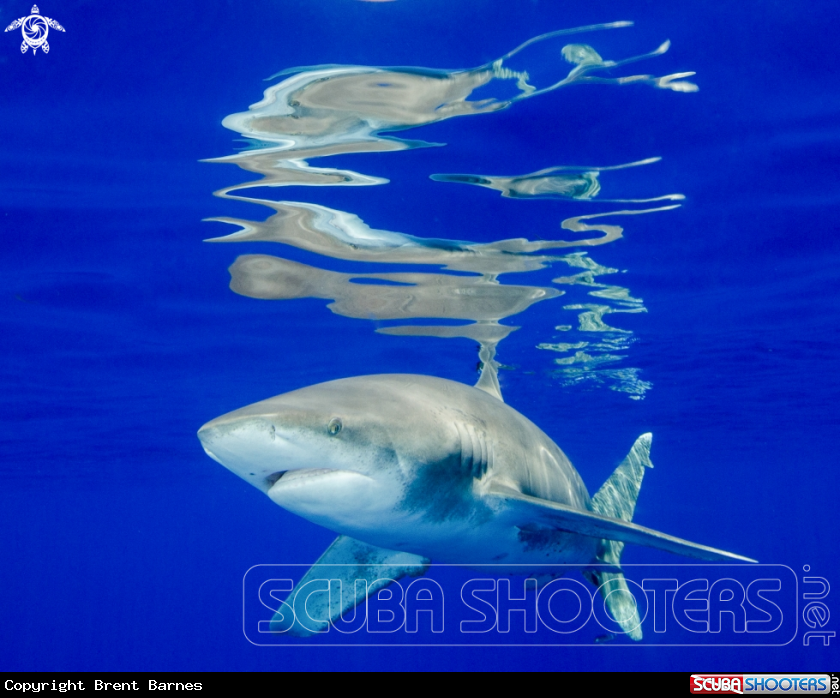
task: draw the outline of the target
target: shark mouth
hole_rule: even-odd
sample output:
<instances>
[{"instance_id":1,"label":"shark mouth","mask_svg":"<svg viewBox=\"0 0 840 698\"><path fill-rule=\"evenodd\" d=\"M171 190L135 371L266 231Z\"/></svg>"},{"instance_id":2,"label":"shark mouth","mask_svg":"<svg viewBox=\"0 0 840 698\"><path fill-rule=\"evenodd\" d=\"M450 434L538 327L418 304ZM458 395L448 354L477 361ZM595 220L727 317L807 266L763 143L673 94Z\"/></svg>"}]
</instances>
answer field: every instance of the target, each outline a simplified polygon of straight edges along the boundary
<instances>
[{"instance_id":1,"label":"shark mouth","mask_svg":"<svg viewBox=\"0 0 840 698\"><path fill-rule=\"evenodd\" d=\"M271 487L279 480L289 472L287 471L280 471L272 474L266 477L265 480L269 488Z\"/></svg>"},{"instance_id":2,"label":"shark mouth","mask_svg":"<svg viewBox=\"0 0 840 698\"><path fill-rule=\"evenodd\" d=\"M317 477L333 473L342 472L336 469L318 468L316 469L310 468L303 469L280 471L273 473L266 477L265 481L269 488L273 487L283 478L284 483L306 479L313 477Z\"/></svg>"}]
</instances>

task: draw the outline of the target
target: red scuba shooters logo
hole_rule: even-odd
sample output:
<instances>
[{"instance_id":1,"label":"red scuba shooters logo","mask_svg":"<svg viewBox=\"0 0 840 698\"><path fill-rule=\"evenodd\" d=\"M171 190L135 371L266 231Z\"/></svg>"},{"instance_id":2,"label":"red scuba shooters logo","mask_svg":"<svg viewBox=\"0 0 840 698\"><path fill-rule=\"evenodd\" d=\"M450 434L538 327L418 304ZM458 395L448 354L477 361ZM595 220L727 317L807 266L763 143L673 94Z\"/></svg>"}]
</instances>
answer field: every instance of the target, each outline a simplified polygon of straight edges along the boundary
<instances>
[{"instance_id":1,"label":"red scuba shooters logo","mask_svg":"<svg viewBox=\"0 0 840 698\"><path fill-rule=\"evenodd\" d=\"M742 675L706 675L692 674L690 678L690 690L692 694L742 694L744 684Z\"/></svg>"},{"instance_id":2,"label":"red scuba shooters logo","mask_svg":"<svg viewBox=\"0 0 840 698\"><path fill-rule=\"evenodd\" d=\"M695 694L782 694L793 695L826 694L834 692L835 675L821 674L749 674L737 675L715 674L692 674L690 678L690 693Z\"/></svg>"}]
</instances>

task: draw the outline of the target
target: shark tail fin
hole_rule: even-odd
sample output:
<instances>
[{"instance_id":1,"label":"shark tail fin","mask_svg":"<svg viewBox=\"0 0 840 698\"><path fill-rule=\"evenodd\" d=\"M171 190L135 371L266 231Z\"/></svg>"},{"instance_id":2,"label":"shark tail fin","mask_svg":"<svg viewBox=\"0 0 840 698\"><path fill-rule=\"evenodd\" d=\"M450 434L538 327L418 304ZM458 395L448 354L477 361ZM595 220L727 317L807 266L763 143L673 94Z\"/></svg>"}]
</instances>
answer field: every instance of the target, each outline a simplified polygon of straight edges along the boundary
<instances>
[{"instance_id":1,"label":"shark tail fin","mask_svg":"<svg viewBox=\"0 0 840 698\"><path fill-rule=\"evenodd\" d=\"M653 466L650 460L651 433L646 433L639 437L625 458L594 496L591 503L594 511L601 515L629 522L632 520L645 469ZM622 572L593 568L588 571L588 577L599 589L612 616L631 639L638 640L642 639L641 623L634 599L628 588ZM597 559L601 563L615 568L620 566L620 559L624 546L624 542L601 538Z\"/></svg>"}]
</instances>

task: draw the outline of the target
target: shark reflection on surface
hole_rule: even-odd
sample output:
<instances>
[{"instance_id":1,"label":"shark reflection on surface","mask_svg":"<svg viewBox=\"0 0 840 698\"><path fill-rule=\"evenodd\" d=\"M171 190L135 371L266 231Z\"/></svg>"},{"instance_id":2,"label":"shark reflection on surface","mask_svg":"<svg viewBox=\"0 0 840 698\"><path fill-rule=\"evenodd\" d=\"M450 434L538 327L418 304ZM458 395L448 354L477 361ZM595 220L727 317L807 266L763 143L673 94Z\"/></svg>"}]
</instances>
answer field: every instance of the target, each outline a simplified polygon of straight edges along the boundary
<instances>
[{"instance_id":1,"label":"shark reflection on surface","mask_svg":"<svg viewBox=\"0 0 840 698\"><path fill-rule=\"evenodd\" d=\"M238 231L208 240L217 243L276 242L327 257L356 262L442 266L443 272L426 276L409 270L411 289L350 287L374 276L366 271L343 281L325 272L316 274L322 289L309 284L308 296L331 298L331 310L357 318L380 318L380 309L404 300L419 319L472 319L472 325L405 325L378 329L380 333L477 339L481 361L493 360L497 343L513 330L498 321L513 313L503 307L477 312L479 304L521 293L497 281L500 274L532 272L569 259L545 254L552 250L597 247L621 239L624 227L600 219L674 209L683 197L679 193L642 199L613 198L596 200L656 206L565 217L560 228L571 233L556 239L503 238L490 242L470 242L461 231L450 239L426 237L373 227L352 212L304 201L276 201L254 191L287 187L360 187L388 185L388 179L342 167L314 166L309 161L343 155L395 152L441 144L397 137L396 133L457 117L487 114L514 107L518 102L576 84L641 85L678 92L696 91L689 71L658 77L645 74L620 74L628 65L663 55L671 45L667 41L648 53L613 60L605 58L591 44L580 42L578 36L631 27L632 22L614 22L546 33L531 39L501 57L473 69L447 70L418 67L378 67L351 65L324 65L287 69L269 79L278 79L250 109L227 116L222 124L243 137L249 146L241 152L209 161L233 164L261 178L220 189L216 196L267 206L275 212L264 222L220 216L208 219L237 226ZM439 181L470 183L499 191L505 198L592 201L601 195L600 173L653 164L660 158L604 167L554 166L527 175L431 175ZM587 343L588 351L575 354L574 365L554 370L565 375L582 371L588 383L604 382L639 399L644 393L642 381L612 380L598 365L624 356L604 351L588 338L538 344ZM234 263L232 289L258 297L266 282L257 272L254 260ZM289 286L298 276L287 262L275 257L273 283L274 299L293 299ZM531 291L539 301L559 296L562 292L534 286ZM569 303L563 311L582 309L581 318L592 312L581 303ZM619 313L618 298L599 301ZM479 274L480 278L450 275L446 280L444 272Z\"/></svg>"},{"instance_id":2,"label":"shark reflection on surface","mask_svg":"<svg viewBox=\"0 0 840 698\"><path fill-rule=\"evenodd\" d=\"M436 174L429 176L434 181L470 184L500 191L504 198L554 198L581 201L593 200L601 190L599 176L601 172L625 169L657 162L662 159L657 157L616 166L598 167L561 166L548 168L527 175L511 176L472 175L466 174ZM634 199L599 199L603 201L629 203L646 203L660 201L675 201L685 199L682 194L671 194L652 198Z\"/></svg>"},{"instance_id":3,"label":"shark reflection on surface","mask_svg":"<svg viewBox=\"0 0 840 698\"><path fill-rule=\"evenodd\" d=\"M222 124L250 141L251 148L234 155L208 160L230 163L263 176L260 181L235 185L219 191L217 195L238 198L235 192L259 186L362 186L386 184L388 180L341 169L311 167L306 159L352 153L390 152L433 145L424 141L402 139L380 134L428 125L454 117L484 114L506 109L519 101L575 84L646 84L656 88L684 92L696 91L697 86L685 80L692 72L657 77L646 75L611 77L612 71L629 64L664 54L671 44L667 41L651 52L619 60L605 60L588 44L567 44L560 46L566 36L632 26L632 22L617 22L546 33L531 39L502 57L478 68L459 70L326 65L288 69L271 77L284 77L282 81L266 90L262 100L252 105L248 111L229 115ZM567 73L563 63L574 66Z\"/></svg>"}]
</instances>

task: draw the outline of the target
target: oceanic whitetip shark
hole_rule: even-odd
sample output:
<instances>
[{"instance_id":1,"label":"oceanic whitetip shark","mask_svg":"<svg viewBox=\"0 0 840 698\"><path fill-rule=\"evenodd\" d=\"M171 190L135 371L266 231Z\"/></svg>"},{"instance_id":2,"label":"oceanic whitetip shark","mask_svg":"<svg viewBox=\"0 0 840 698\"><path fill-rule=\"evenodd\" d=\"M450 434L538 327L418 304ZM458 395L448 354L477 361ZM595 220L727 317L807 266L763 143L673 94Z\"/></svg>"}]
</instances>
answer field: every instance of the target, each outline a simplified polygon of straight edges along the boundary
<instances>
[{"instance_id":1,"label":"oceanic whitetip shark","mask_svg":"<svg viewBox=\"0 0 840 698\"><path fill-rule=\"evenodd\" d=\"M315 633L396 578L423 574L432 560L466 566L486 564L512 565L506 572L546 577L557 573L541 565L560 563L580 564L589 580L599 587L612 616L632 639L641 639L640 621L630 593L609 593L628 590L619 565L624 543L634 543L701 559L755 562L748 558L677 538L631 522L645 468L650 467L651 434L643 434L604 485L591 499L578 472L560 448L536 425L502 401L497 380L480 380L477 388L430 376L393 374L345 378L296 390L228 413L205 424L197 433L208 456L267 494L277 504L340 535L291 593L288 602L298 616L290 627L287 615L276 614L271 628L298 635ZM314 578L341 579L346 591L339 601L317 601L328 594L313 594L308 603L295 603L297 590Z\"/></svg>"}]
</instances>

